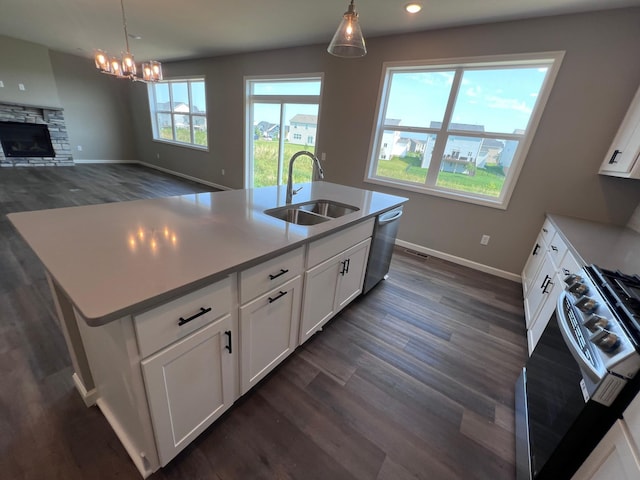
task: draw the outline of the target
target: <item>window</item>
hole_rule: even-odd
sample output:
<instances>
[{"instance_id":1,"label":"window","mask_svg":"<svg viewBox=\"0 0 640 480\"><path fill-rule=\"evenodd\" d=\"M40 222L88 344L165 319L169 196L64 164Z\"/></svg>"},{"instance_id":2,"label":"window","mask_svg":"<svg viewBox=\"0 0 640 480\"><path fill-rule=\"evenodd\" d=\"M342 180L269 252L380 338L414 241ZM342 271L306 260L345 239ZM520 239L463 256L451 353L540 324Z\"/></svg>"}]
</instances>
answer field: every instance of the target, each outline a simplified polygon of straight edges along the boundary
<instances>
[{"instance_id":1,"label":"window","mask_svg":"<svg viewBox=\"0 0 640 480\"><path fill-rule=\"evenodd\" d=\"M155 140L206 149L208 145L207 136L207 125L205 83L204 79L173 80L161 82L148 85L149 101L151 113L153 136Z\"/></svg>"},{"instance_id":2,"label":"window","mask_svg":"<svg viewBox=\"0 0 640 480\"><path fill-rule=\"evenodd\" d=\"M365 181L500 208L506 208L561 61L563 53L554 53L506 56L433 64L425 63L384 64L381 94Z\"/></svg>"},{"instance_id":3,"label":"window","mask_svg":"<svg viewBox=\"0 0 640 480\"><path fill-rule=\"evenodd\" d=\"M246 108L247 114L246 135L247 149L245 184L247 188L277 185L284 185L287 181L287 171L288 161L295 152L306 149L314 154L318 132L319 107L321 98L322 74L315 74L298 77L246 78ZM313 172L312 161L307 157L301 157L295 164L293 183L311 182Z\"/></svg>"}]
</instances>

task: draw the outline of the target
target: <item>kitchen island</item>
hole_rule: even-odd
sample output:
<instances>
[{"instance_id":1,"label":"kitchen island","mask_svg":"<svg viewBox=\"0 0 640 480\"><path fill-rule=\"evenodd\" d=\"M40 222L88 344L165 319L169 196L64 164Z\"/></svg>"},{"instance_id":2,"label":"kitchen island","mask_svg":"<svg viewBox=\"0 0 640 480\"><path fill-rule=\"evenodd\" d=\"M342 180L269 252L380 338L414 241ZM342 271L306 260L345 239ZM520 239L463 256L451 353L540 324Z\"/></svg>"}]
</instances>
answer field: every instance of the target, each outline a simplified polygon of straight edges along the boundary
<instances>
[{"instance_id":1,"label":"kitchen island","mask_svg":"<svg viewBox=\"0 0 640 480\"><path fill-rule=\"evenodd\" d=\"M11 221L45 265L75 371L74 380L87 405L98 404L144 477L163 466L299 345L361 292L374 216L404 203L404 198L322 182L307 183L293 199L296 204L322 199L353 206L358 210L313 226L297 225L267 215L263 211L285 205L285 187L278 187L187 195L176 197L10 214Z\"/></svg>"}]
</instances>

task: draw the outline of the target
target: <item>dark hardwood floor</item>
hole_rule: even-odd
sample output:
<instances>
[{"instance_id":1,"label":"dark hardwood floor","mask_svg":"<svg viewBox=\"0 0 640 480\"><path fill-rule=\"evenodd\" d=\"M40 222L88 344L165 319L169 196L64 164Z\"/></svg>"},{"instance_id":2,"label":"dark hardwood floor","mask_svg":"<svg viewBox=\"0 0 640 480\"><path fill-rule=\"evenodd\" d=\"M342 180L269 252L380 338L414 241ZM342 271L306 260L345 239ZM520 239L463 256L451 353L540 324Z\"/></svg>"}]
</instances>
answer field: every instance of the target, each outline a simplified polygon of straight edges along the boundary
<instances>
[{"instance_id":1,"label":"dark hardwood floor","mask_svg":"<svg viewBox=\"0 0 640 480\"><path fill-rule=\"evenodd\" d=\"M418 256L396 248L389 279L355 301L235 405L226 414L152 479L449 479L515 479L513 394L515 381L527 355L521 285L434 258ZM141 477L98 408L86 408L72 385L70 359L58 328L42 266L5 217L10 212L183 194L210 190L201 185L134 165L82 165L60 168L6 168L0 170L0 479L137 479Z\"/></svg>"}]
</instances>

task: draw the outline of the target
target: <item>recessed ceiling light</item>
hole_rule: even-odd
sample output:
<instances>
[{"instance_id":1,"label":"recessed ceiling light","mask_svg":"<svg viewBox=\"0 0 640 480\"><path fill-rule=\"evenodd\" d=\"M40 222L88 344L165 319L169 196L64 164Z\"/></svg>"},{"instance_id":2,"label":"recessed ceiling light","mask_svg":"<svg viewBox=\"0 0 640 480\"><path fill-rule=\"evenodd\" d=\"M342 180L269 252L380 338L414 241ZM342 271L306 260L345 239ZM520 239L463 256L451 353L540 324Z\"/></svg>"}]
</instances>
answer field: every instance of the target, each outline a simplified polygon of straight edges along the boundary
<instances>
[{"instance_id":1,"label":"recessed ceiling light","mask_svg":"<svg viewBox=\"0 0 640 480\"><path fill-rule=\"evenodd\" d=\"M416 13L422 10L422 5L419 3L410 3L405 5L405 10L409 13Z\"/></svg>"}]
</instances>

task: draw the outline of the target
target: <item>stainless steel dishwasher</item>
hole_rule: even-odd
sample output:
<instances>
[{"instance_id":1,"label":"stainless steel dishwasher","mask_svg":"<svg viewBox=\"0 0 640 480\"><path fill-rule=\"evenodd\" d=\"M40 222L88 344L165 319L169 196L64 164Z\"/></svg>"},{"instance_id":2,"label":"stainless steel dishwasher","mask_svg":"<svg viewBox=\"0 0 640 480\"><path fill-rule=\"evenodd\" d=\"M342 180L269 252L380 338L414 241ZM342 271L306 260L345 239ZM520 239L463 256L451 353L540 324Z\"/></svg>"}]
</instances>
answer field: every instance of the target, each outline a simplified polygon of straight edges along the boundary
<instances>
[{"instance_id":1,"label":"stainless steel dishwasher","mask_svg":"<svg viewBox=\"0 0 640 480\"><path fill-rule=\"evenodd\" d=\"M399 220L403 213L403 207L401 206L382 213L376 218L370 250L368 264L365 276L363 290L363 294L367 293L373 287L388 274L389 268L399 224Z\"/></svg>"}]
</instances>

